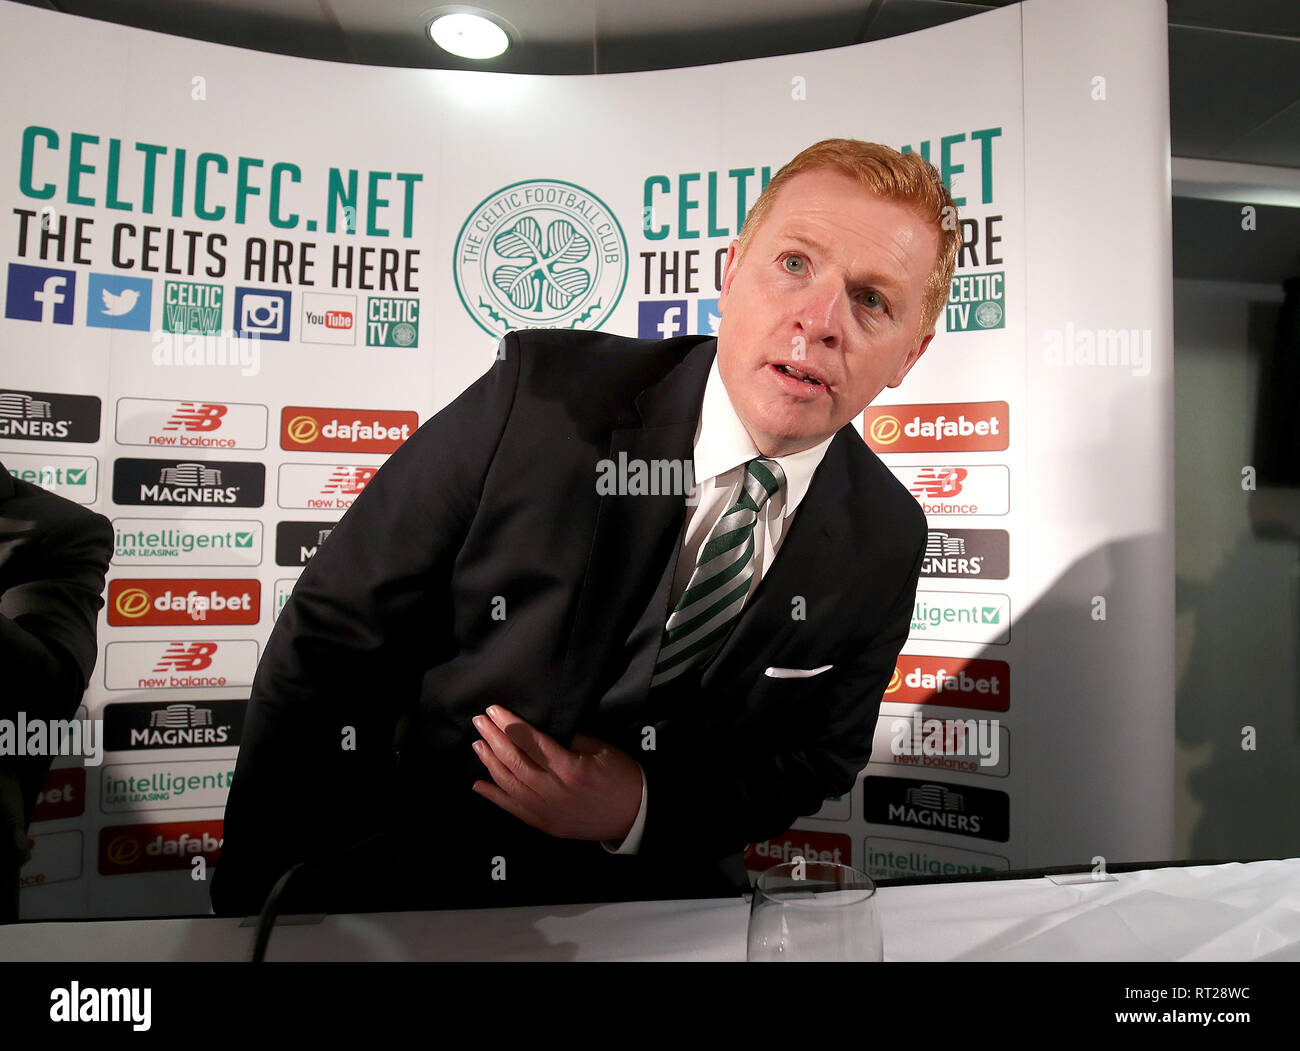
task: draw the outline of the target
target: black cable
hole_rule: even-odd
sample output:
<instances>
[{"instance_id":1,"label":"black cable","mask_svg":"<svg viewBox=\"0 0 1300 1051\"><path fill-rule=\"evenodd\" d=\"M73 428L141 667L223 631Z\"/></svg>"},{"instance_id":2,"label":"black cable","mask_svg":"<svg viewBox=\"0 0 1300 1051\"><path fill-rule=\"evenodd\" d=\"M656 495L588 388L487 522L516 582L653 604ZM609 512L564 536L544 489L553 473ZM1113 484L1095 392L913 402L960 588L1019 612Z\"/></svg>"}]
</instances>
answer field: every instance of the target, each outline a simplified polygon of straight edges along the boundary
<instances>
[{"instance_id":1,"label":"black cable","mask_svg":"<svg viewBox=\"0 0 1300 1051\"><path fill-rule=\"evenodd\" d=\"M304 868L313 868L324 871L334 867L363 848L367 848L389 835L386 831L373 834L351 845L329 858L318 860L308 860L296 863L281 876L267 896L258 920L250 963L263 963L275 921L279 914L280 901L292 879Z\"/></svg>"},{"instance_id":2,"label":"black cable","mask_svg":"<svg viewBox=\"0 0 1300 1051\"><path fill-rule=\"evenodd\" d=\"M305 866L307 862L299 862L282 875L266 898L258 921L251 959L252 964L264 962L264 958L276 917L278 913L279 900L294 875Z\"/></svg>"}]
</instances>

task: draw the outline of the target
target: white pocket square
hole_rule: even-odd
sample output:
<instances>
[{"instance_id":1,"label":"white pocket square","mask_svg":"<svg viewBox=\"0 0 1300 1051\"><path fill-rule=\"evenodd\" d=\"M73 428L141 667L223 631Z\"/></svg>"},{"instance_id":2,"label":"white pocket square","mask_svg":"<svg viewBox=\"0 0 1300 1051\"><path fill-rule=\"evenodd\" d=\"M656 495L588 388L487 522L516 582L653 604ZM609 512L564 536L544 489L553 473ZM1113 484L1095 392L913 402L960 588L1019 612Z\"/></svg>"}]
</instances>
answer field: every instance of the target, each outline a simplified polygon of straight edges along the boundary
<instances>
[{"instance_id":1,"label":"white pocket square","mask_svg":"<svg viewBox=\"0 0 1300 1051\"><path fill-rule=\"evenodd\" d=\"M782 679L810 678L831 669L834 665L826 665L812 669L769 667L765 670L765 676Z\"/></svg>"}]
</instances>

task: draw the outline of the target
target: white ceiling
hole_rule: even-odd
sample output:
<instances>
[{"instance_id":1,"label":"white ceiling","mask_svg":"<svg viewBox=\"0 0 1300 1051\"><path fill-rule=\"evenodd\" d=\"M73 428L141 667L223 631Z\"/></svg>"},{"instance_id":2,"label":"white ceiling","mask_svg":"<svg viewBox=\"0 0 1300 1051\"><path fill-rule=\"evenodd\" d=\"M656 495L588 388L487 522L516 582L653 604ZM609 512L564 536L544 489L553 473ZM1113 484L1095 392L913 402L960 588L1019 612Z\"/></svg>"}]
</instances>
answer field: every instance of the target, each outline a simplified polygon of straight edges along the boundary
<instances>
[{"instance_id":1,"label":"white ceiling","mask_svg":"<svg viewBox=\"0 0 1300 1051\"><path fill-rule=\"evenodd\" d=\"M484 0L477 4L504 19L517 35L515 46L499 59L480 64L446 55L429 42L424 29L435 13L462 5L430 3L425 0L0 0L235 46L332 61L414 67L473 68L522 73L583 74L670 68L824 49L899 35L1009 5L1013 0ZM1300 0L1168 0L1172 153L1179 157L1300 169ZM1200 223L1175 221L1175 269L1245 279L1256 272L1291 272L1300 260L1300 208L1274 208L1267 236L1257 233L1249 256L1233 263L1216 241L1192 238ZM1210 217L1201 213L1236 207L1224 202L1177 200L1175 220Z\"/></svg>"},{"instance_id":2,"label":"white ceiling","mask_svg":"<svg viewBox=\"0 0 1300 1051\"><path fill-rule=\"evenodd\" d=\"M517 44L500 59L478 64L446 55L428 41L424 28L436 12L456 5L414 0L2 0L232 45L320 59L381 65L487 69L526 73L580 74L676 67L822 49L898 35L1008 5L1012 0L627 0L480 0L517 31ZM1300 168L1300 0L1168 0L1171 84L1171 129L1174 155Z\"/></svg>"}]
</instances>

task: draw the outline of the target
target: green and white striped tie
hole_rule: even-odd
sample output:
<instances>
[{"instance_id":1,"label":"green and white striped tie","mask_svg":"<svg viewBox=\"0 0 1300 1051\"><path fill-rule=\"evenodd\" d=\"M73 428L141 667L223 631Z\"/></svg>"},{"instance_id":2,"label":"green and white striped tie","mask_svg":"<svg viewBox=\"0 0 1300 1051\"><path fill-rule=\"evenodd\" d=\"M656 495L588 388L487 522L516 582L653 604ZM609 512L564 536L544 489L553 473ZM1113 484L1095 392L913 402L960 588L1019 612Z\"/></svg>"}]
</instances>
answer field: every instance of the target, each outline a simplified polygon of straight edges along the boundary
<instances>
[{"instance_id":1,"label":"green and white striped tie","mask_svg":"<svg viewBox=\"0 0 1300 1051\"><path fill-rule=\"evenodd\" d=\"M760 457L748 462L743 486L737 502L716 522L700 552L695 570L668 620L650 685L656 687L671 680L715 653L743 608L755 570L755 550L754 531L761 508L785 483L784 471L774 460Z\"/></svg>"}]
</instances>

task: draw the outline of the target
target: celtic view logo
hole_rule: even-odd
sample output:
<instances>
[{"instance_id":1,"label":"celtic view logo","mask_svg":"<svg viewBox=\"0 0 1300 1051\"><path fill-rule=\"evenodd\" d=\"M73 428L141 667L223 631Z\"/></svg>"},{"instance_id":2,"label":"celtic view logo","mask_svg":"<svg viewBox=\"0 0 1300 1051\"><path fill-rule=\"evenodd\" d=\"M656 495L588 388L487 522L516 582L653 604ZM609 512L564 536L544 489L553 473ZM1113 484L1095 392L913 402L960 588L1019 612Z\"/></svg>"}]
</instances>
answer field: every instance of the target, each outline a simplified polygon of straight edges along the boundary
<instances>
[{"instance_id":1,"label":"celtic view logo","mask_svg":"<svg viewBox=\"0 0 1300 1051\"><path fill-rule=\"evenodd\" d=\"M462 227L455 246L454 274L460 299L476 322L497 339L517 328L569 328L594 329L610 317L623 292L627 274L627 247L623 232L612 212L599 198L577 185L557 180L538 180L516 183L492 194L475 209Z\"/></svg>"}]
</instances>

